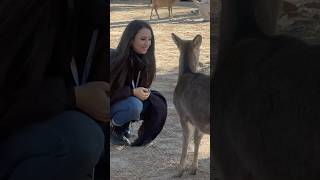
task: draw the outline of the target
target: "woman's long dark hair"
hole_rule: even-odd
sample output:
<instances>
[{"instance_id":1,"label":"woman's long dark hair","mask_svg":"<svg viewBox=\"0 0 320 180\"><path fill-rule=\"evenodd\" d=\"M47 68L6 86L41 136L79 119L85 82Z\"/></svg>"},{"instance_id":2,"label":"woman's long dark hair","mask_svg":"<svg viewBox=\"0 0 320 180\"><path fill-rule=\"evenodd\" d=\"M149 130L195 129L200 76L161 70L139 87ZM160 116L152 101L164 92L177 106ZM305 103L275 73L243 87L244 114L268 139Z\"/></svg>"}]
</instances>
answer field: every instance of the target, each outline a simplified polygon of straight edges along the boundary
<instances>
[{"instance_id":1,"label":"woman's long dark hair","mask_svg":"<svg viewBox=\"0 0 320 180\"><path fill-rule=\"evenodd\" d=\"M138 84L143 87L150 87L155 76L156 68L154 50L155 52L155 44L153 31L151 27L147 22L140 20L134 20L129 23L125 30L117 47L115 54L110 58L111 66L110 72L111 78L111 89L114 90L119 88L123 86L127 78L129 67L130 69L130 54L133 52L132 45L134 39L139 30L146 28L150 30L152 36L151 40L151 44L146 54L140 56L142 60L145 65L145 69L141 73L141 82Z\"/></svg>"}]
</instances>

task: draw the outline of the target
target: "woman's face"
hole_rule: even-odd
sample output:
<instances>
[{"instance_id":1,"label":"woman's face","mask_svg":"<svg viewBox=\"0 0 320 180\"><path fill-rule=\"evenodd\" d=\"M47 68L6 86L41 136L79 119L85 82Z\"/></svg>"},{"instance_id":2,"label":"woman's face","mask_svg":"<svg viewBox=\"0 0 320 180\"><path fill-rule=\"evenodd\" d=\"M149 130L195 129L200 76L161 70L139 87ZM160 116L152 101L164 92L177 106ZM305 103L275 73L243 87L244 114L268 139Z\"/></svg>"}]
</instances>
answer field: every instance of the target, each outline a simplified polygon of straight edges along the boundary
<instances>
[{"instance_id":1,"label":"woman's face","mask_svg":"<svg viewBox=\"0 0 320 180\"><path fill-rule=\"evenodd\" d=\"M135 36L134 40L133 41L132 47L134 51L138 54L146 54L148 50L151 45L152 36L151 31L147 28L143 28L138 31L138 32Z\"/></svg>"}]
</instances>

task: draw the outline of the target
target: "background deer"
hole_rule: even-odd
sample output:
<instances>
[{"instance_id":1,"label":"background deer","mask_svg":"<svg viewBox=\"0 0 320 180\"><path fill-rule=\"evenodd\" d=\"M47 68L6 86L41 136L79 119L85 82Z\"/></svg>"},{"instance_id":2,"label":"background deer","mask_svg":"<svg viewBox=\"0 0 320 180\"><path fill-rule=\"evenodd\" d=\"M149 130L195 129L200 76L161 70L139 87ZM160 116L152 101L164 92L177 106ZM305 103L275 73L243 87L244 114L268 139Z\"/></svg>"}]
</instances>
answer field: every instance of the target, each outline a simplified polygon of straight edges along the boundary
<instances>
[{"instance_id":1,"label":"background deer","mask_svg":"<svg viewBox=\"0 0 320 180\"><path fill-rule=\"evenodd\" d=\"M176 176L181 177L185 170L187 151L188 145L190 141L193 129L194 131L194 158L193 158L191 174L196 174L198 166L198 154L200 142L204 133L209 134L210 132L210 80L209 76L196 72L197 68L200 51L200 46L203 38L198 34L193 40L183 40L174 34L172 32L172 38L176 44L180 52L179 67L179 75L177 84L174 92L173 101L180 118L180 122L183 130L183 140L182 153L180 163L179 172Z\"/></svg>"},{"instance_id":2,"label":"background deer","mask_svg":"<svg viewBox=\"0 0 320 180\"><path fill-rule=\"evenodd\" d=\"M320 45L311 46L302 41L292 37L284 36L270 36L275 30L277 13L282 1L274 0L250 0L246 1L240 0L222 0L222 14L220 36L219 56L213 83L213 112L214 116L213 143L213 152L216 166L223 180L313 180L320 179L320 110L320 60Z\"/></svg>"},{"instance_id":3,"label":"background deer","mask_svg":"<svg viewBox=\"0 0 320 180\"><path fill-rule=\"evenodd\" d=\"M161 7L168 7L169 17L170 18L172 18L173 17L172 12L172 8L175 4L178 1L176 0L151 0L151 9L150 20L152 19L152 15L153 9L154 9L158 18L159 19L160 19L159 15L157 11L158 8Z\"/></svg>"}]
</instances>

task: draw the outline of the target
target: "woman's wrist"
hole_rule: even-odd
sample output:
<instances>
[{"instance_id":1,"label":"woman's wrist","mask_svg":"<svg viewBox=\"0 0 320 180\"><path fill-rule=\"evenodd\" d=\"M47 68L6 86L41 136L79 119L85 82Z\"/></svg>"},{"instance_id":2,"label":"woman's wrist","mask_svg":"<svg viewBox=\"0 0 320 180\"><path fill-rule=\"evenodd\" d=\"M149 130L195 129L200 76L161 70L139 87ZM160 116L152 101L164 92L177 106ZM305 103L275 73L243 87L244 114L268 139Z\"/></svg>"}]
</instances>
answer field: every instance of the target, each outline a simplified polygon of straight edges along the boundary
<instances>
[{"instance_id":1,"label":"woman's wrist","mask_svg":"<svg viewBox=\"0 0 320 180\"><path fill-rule=\"evenodd\" d=\"M139 95L139 93L137 88L133 88L132 91L132 95L136 97L139 97L138 93Z\"/></svg>"}]
</instances>

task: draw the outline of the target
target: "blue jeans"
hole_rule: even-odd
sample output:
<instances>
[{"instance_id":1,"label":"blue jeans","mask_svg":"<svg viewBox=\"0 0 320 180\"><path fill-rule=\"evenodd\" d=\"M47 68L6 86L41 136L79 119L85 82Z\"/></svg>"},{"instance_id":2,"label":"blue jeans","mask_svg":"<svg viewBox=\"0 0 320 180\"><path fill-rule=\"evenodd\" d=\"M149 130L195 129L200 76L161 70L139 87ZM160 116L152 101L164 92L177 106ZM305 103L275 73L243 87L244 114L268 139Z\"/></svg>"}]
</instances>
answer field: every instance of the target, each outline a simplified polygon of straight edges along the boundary
<instances>
[{"instance_id":1,"label":"blue jeans","mask_svg":"<svg viewBox=\"0 0 320 180\"><path fill-rule=\"evenodd\" d=\"M118 102L111 106L111 109L112 123L117 126L122 126L127 123L133 120L140 120L140 115L142 111L144 106L142 101L137 98L133 96L131 96L127 98Z\"/></svg>"},{"instance_id":2,"label":"blue jeans","mask_svg":"<svg viewBox=\"0 0 320 180\"><path fill-rule=\"evenodd\" d=\"M76 111L67 111L49 120L31 125L16 133L0 144L0 179L17 180L24 180L28 179L37 180L90 180L90 174L104 152L104 135L100 126L92 119L83 113Z\"/></svg>"}]
</instances>

